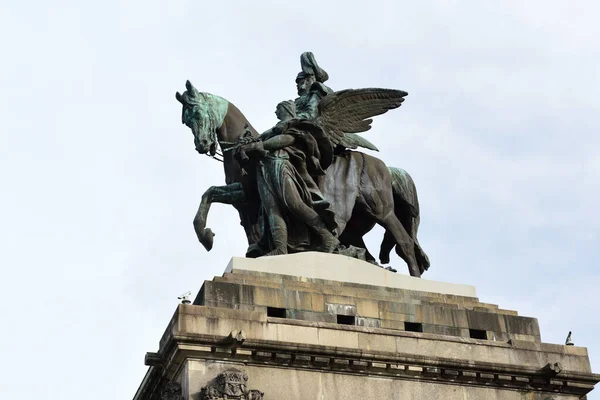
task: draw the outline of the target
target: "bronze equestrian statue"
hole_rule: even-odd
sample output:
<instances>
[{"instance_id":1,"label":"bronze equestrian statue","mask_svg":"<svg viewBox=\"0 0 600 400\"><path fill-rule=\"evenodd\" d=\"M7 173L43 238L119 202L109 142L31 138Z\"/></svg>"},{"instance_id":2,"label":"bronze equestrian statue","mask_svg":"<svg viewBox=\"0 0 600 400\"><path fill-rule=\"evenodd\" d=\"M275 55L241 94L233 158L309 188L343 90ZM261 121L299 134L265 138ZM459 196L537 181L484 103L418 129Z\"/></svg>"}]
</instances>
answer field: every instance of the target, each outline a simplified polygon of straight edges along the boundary
<instances>
[{"instance_id":1,"label":"bronze equestrian statue","mask_svg":"<svg viewBox=\"0 0 600 400\"><path fill-rule=\"evenodd\" d=\"M279 121L274 127L259 135L236 106L219 96L200 92L188 81L185 93L175 95L183 106L182 121L193 131L196 151L223 159L227 185L209 188L203 196L193 224L198 238L208 251L213 247L213 232L205 226L210 204L216 202L235 205L248 239L248 258L305 251L334 252L353 256L374 262L363 241L363 236L378 223L386 229L379 255L380 262L387 264L392 247L404 259L412 276L420 277L429 267L429 259L416 240L420 214L416 189L411 177L401 169L388 167L379 159L354 150L361 147L377 151L377 147L358 134L371 128L372 117L399 107L408 93L398 90L371 88L335 92L325 85L328 75L317 63L312 53L308 52L301 55L301 70L296 79L298 99L280 102L275 110Z\"/></svg>"}]
</instances>

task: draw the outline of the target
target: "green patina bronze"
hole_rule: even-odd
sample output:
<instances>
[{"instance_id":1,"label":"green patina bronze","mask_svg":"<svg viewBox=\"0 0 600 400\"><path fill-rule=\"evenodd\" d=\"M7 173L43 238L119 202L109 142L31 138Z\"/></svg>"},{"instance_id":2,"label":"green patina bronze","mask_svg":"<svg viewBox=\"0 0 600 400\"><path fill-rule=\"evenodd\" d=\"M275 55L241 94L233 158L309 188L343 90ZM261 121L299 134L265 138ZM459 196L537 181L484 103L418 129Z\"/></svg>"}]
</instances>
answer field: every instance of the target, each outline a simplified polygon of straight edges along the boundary
<instances>
[{"instance_id":1,"label":"green patina bronze","mask_svg":"<svg viewBox=\"0 0 600 400\"><path fill-rule=\"evenodd\" d=\"M221 97L208 93L198 92L188 80L185 85L187 89L183 95L177 94L178 100L187 105L182 111L182 123L191 129L195 139L196 149L200 152L206 152L205 148L214 156L216 152L216 139L217 129L222 126L224 120L228 110L229 102ZM207 135L210 139L204 139Z\"/></svg>"},{"instance_id":2,"label":"green patina bronze","mask_svg":"<svg viewBox=\"0 0 600 400\"><path fill-rule=\"evenodd\" d=\"M233 204L238 210L249 241L247 256L252 257L307 251L336 252L376 262L366 247L362 237L378 223L386 229L379 255L380 262L387 264L392 248L407 262L410 275L419 276L429 267L429 260L417 240L420 213L416 189L411 177L406 171L386 166L381 160L355 150L361 147L372 150L378 149L360 134L370 129L373 117L399 107L408 93L398 90L374 88L334 91L324 84L329 76L317 63L312 53L308 52L301 55L301 72L296 76L297 99L280 102L276 107L277 125L259 135L235 106L219 96L200 92L188 81L185 93L175 95L182 104L182 122L192 130L197 151L202 154L218 155L218 144L222 147L227 185L211 188L204 194L193 225L200 241L209 251L213 245L213 232L205 226L210 205L214 202Z\"/></svg>"}]
</instances>

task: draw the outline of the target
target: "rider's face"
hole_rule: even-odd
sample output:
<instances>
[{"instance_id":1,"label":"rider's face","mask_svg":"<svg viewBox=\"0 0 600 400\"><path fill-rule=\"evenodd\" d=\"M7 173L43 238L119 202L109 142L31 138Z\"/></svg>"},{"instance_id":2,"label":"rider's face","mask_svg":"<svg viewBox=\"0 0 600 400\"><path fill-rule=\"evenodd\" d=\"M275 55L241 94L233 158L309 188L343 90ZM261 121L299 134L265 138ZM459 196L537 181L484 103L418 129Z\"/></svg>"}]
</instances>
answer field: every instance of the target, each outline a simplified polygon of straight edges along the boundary
<instances>
[{"instance_id":1,"label":"rider's face","mask_svg":"<svg viewBox=\"0 0 600 400\"><path fill-rule=\"evenodd\" d=\"M310 76L307 76L307 77L299 79L296 82L297 87L298 95L301 96L305 94L309 91L311 85L315 82L314 77Z\"/></svg>"}]
</instances>

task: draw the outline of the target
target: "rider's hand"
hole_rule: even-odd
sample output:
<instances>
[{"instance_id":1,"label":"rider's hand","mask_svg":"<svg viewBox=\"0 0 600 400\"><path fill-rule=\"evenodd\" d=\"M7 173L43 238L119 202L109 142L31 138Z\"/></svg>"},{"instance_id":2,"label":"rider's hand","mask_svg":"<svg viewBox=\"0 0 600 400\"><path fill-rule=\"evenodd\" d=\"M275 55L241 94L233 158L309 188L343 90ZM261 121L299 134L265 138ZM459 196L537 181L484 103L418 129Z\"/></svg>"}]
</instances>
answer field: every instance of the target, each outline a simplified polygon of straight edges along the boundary
<instances>
[{"instance_id":1,"label":"rider's hand","mask_svg":"<svg viewBox=\"0 0 600 400\"><path fill-rule=\"evenodd\" d=\"M244 151L251 154L251 156L262 158L263 157L267 155L268 153L264 148L263 142L259 140L242 146L243 150Z\"/></svg>"}]
</instances>

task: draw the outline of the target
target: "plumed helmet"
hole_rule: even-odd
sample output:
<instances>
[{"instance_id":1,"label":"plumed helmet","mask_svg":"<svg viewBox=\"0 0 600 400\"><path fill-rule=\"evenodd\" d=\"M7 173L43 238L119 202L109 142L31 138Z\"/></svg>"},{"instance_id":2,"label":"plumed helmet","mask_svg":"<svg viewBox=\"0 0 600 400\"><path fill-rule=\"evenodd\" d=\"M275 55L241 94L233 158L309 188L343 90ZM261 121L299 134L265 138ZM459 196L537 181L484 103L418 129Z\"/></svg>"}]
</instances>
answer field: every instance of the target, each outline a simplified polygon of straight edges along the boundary
<instances>
[{"instance_id":1,"label":"plumed helmet","mask_svg":"<svg viewBox=\"0 0 600 400\"><path fill-rule=\"evenodd\" d=\"M296 80L303 79L307 76L311 75L314 76L316 81L322 83L326 82L329 78L328 74L326 71L319 67L314 56L312 52L303 52L300 58L302 72L299 73Z\"/></svg>"}]
</instances>

